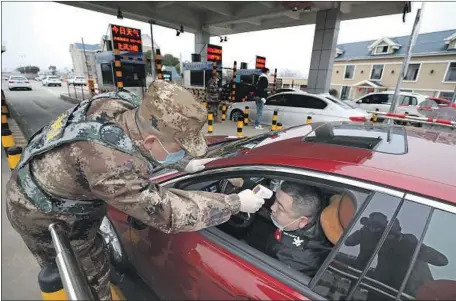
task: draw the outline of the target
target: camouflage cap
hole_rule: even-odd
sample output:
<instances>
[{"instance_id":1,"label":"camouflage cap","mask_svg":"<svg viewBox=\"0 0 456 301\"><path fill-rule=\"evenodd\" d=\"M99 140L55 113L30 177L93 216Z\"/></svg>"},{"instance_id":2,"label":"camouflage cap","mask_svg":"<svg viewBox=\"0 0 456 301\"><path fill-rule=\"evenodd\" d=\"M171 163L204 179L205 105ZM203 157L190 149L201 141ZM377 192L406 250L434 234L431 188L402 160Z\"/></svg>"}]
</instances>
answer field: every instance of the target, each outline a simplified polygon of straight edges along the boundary
<instances>
[{"instance_id":1,"label":"camouflage cap","mask_svg":"<svg viewBox=\"0 0 456 301\"><path fill-rule=\"evenodd\" d=\"M150 121L152 126L163 135L173 139L177 142L193 157L199 157L207 154L207 146L202 130L207 120L207 111L193 96L193 95L184 88L176 84L162 80L155 80L150 84L145 97L140 106L139 111L140 116L146 120Z\"/></svg>"}]
</instances>

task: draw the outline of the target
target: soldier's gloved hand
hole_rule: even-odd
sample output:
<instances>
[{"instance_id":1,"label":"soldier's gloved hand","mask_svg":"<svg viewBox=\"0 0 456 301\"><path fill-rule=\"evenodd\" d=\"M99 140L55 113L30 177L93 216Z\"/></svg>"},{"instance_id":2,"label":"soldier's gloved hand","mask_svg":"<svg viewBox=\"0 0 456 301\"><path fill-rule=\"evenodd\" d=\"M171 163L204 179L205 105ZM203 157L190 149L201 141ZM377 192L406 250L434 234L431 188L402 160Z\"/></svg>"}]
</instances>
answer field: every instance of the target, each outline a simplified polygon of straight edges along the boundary
<instances>
[{"instance_id":1,"label":"soldier's gloved hand","mask_svg":"<svg viewBox=\"0 0 456 301\"><path fill-rule=\"evenodd\" d=\"M189 162L185 168L185 172L190 173L195 173L205 169L205 164L206 164L214 160L220 159L218 158L207 158L205 159L193 159Z\"/></svg>"},{"instance_id":2,"label":"soldier's gloved hand","mask_svg":"<svg viewBox=\"0 0 456 301\"><path fill-rule=\"evenodd\" d=\"M241 212L251 213L255 213L256 212L261 208L264 203L264 199L254 194L252 190L248 189L246 189L239 193L238 195L240 199L241 204L240 209Z\"/></svg>"}]
</instances>

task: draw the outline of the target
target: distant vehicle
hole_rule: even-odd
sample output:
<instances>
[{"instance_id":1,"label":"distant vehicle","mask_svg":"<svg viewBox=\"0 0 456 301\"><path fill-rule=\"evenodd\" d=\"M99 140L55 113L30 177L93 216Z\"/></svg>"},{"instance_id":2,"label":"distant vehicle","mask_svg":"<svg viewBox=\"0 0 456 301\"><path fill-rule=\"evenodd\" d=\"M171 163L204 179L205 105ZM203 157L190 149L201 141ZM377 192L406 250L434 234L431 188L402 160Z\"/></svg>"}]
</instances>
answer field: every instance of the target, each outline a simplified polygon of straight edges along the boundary
<instances>
[{"instance_id":1,"label":"distant vehicle","mask_svg":"<svg viewBox=\"0 0 456 301\"><path fill-rule=\"evenodd\" d=\"M349 121L361 121L369 119L370 115L365 110L358 108L353 108L341 101L328 94L313 94L302 91L290 91L271 95L267 99L265 104L260 122L262 124L271 124L274 111L278 111L278 120L284 127L306 124L307 115L312 117L312 122ZM254 101L246 101L248 102L237 103L229 106L227 114L231 120L236 121L243 116L244 107L249 105L249 118L255 121L257 114L256 105Z\"/></svg>"},{"instance_id":2,"label":"distant vehicle","mask_svg":"<svg viewBox=\"0 0 456 301\"><path fill-rule=\"evenodd\" d=\"M22 76L10 76L10 78L8 80L8 87L10 91L15 90L21 89L28 90L32 90L32 88L30 82L26 77Z\"/></svg>"},{"instance_id":3,"label":"distant vehicle","mask_svg":"<svg viewBox=\"0 0 456 301\"><path fill-rule=\"evenodd\" d=\"M46 76L42 81L43 86L57 86L61 87L62 86L62 82L58 76Z\"/></svg>"},{"instance_id":4,"label":"distant vehicle","mask_svg":"<svg viewBox=\"0 0 456 301\"><path fill-rule=\"evenodd\" d=\"M87 84L84 77L80 76L76 76L68 79L68 83L69 85L82 86L82 85L87 86Z\"/></svg>"},{"instance_id":5,"label":"distant vehicle","mask_svg":"<svg viewBox=\"0 0 456 301\"><path fill-rule=\"evenodd\" d=\"M383 92L377 92L371 93L354 100L354 103L358 104L360 108L370 111L389 112L389 111L394 93L394 91L387 91ZM427 99L428 99L428 96L420 94L407 92L400 92L399 97L398 104L396 109L396 113L405 113L411 116L422 116L417 109L418 105Z\"/></svg>"},{"instance_id":6,"label":"distant vehicle","mask_svg":"<svg viewBox=\"0 0 456 301\"><path fill-rule=\"evenodd\" d=\"M34 79L36 80L34 81L41 81L41 80L40 76L36 76Z\"/></svg>"}]
</instances>

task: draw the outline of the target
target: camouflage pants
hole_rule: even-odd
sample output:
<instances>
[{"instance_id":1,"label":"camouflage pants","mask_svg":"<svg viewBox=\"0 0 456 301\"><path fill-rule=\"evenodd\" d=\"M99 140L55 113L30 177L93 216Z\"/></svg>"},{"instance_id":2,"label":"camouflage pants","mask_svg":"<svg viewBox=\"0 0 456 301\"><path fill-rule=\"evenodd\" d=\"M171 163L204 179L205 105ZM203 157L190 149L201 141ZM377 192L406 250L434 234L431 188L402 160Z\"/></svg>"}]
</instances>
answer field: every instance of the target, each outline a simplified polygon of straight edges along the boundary
<instances>
[{"instance_id":1,"label":"camouflage pants","mask_svg":"<svg viewBox=\"0 0 456 301\"><path fill-rule=\"evenodd\" d=\"M97 231L105 214L106 209L104 207L92 215L84 216L77 216L58 214L54 213L48 214L43 213L27 200L21 192L15 180L14 174L7 185L6 194L6 206L7 216L12 226L21 236L23 240L32 253L36 258L41 267L49 263L55 262L56 254L48 227L51 223L58 222L62 223L67 229L67 233L74 251L78 257L92 287L97 293L100 300L112 300L109 281L110 271L110 266L108 252L101 237L97 235Z\"/></svg>"}]
</instances>

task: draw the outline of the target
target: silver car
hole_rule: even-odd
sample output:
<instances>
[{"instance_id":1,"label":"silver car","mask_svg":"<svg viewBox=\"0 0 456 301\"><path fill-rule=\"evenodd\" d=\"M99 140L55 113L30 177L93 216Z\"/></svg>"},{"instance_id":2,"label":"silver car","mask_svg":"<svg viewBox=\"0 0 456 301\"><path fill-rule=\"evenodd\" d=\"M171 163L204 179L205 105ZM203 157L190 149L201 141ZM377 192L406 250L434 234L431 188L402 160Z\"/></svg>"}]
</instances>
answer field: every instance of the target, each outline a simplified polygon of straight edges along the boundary
<instances>
[{"instance_id":1,"label":"silver car","mask_svg":"<svg viewBox=\"0 0 456 301\"><path fill-rule=\"evenodd\" d=\"M27 90L32 90L32 88L30 82L27 78L23 76L18 75L16 76L10 76L8 80L8 86L9 90L16 90L20 89Z\"/></svg>"},{"instance_id":2,"label":"silver car","mask_svg":"<svg viewBox=\"0 0 456 301\"><path fill-rule=\"evenodd\" d=\"M370 115L365 110L358 108L353 108L346 104L342 101L328 94L313 94L302 91L289 91L271 95L267 99L263 109L263 113L259 123L266 125L271 125L273 117L274 111L278 111L278 121L285 127L305 124L308 116L312 116L312 122L322 121L326 122L331 121L362 121L370 118ZM244 107L249 106L249 120L256 121L257 113L257 107L254 101L235 103L229 106L227 113L227 117L231 120L236 121L243 117Z\"/></svg>"}]
</instances>

